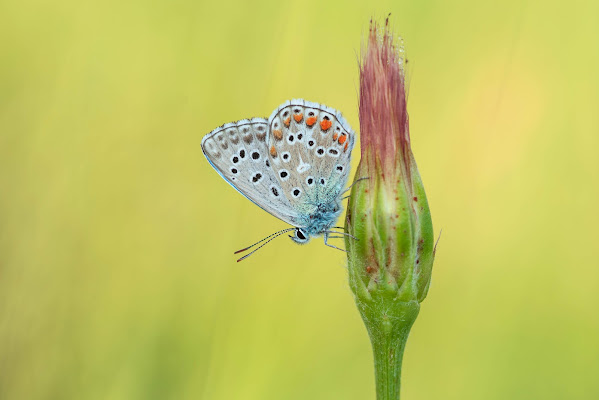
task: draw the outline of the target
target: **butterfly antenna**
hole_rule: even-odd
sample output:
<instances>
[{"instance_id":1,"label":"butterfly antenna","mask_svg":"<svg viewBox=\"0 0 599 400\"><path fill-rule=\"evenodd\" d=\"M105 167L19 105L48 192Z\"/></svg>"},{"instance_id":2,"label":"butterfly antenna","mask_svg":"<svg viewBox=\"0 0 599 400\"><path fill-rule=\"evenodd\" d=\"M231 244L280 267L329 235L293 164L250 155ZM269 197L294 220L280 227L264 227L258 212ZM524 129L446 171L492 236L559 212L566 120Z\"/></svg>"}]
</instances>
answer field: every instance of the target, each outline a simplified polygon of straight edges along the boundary
<instances>
[{"instance_id":1,"label":"butterfly antenna","mask_svg":"<svg viewBox=\"0 0 599 400\"><path fill-rule=\"evenodd\" d=\"M248 249L266 240L267 241L263 243L258 247L249 253L238 259L237 262L239 262L245 259L250 256L264 246L277 237L291 230L293 230L296 228L290 228L275 233L265 238L251 246L245 249L235 252L235 254Z\"/></svg>"},{"instance_id":2,"label":"butterfly antenna","mask_svg":"<svg viewBox=\"0 0 599 400\"><path fill-rule=\"evenodd\" d=\"M291 230L293 230L296 228L287 228L280 231L274 233L249 246L247 247L234 252L234 254L237 254L241 252L245 251L270 238L276 235L287 232Z\"/></svg>"}]
</instances>

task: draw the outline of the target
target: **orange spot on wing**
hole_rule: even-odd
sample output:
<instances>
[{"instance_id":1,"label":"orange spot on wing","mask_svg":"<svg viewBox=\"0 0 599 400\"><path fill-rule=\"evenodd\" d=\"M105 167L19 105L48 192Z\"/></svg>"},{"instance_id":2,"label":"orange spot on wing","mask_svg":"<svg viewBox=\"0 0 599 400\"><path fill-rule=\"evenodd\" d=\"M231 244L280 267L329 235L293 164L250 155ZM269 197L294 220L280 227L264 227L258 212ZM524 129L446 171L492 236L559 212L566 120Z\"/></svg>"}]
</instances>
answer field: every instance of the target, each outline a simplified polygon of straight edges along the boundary
<instances>
[{"instance_id":1,"label":"orange spot on wing","mask_svg":"<svg viewBox=\"0 0 599 400\"><path fill-rule=\"evenodd\" d=\"M303 114L302 113L294 115L294 119L298 124L303 118Z\"/></svg>"},{"instance_id":2,"label":"orange spot on wing","mask_svg":"<svg viewBox=\"0 0 599 400\"><path fill-rule=\"evenodd\" d=\"M306 121L306 125L310 127L314 125L316 123L317 119L316 117L308 117Z\"/></svg>"},{"instance_id":3,"label":"orange spot on wing","mask_svg":"<svg viewBox=\"0 0 599 400\"><path fill-rule=\"evenodd\" d=\"M344 150L344 152L348 150L348 147L349 143L348 141L345 145Z\"/></svg>"},{"instance_id":4,"label":"orange spot on wing","mask_svg":"<svg viewBox=\"0 0 599 400\"><path fill-rule=\"evenodd\" d=\"M289 127L290 123L291 117L286 117L288 118L284 120L284 122L285 126Z\"/></svg>"},{"instance_id":5,"label":"orange spot on wing","mask_svg":"<svg viewBox=\"0 0 599 400\"><path fill-rule=\"evenodd\" d=\"M338 137L338 134L336 133L334 133L333 137L333 141L336 141Z\"/></svg>"},{"instance_id":6,"label":"orange spot on wing","mask_svg":"<svg viewBox=\"0 0 599 400\"><path fill-rule=\"evenodd\" d=\"M282 132L281 130L273 130L273 136L278 140L282 140L283 137Z\"/></svg>"},{"instance_id":7,"label":"orange spot on wing","mask_svg":"<svg viewBox=\"0 0 599 400\"><path fill-rule=\"evenodd\" d=\"M341 144L345 143L345 140L346 142L347 136L345 135L341 135L338 140L339 144Z\"/></svg>"},{"instance_id":8,"label":"orange spot on wing","mask_svg":"<svg viewBox=\"0 0 599 400\"><path fill-rule=\"evenodd\" d=\"M270 153L272 157L276 157L277 156L277 152L275 148L275 146L271 146L270 151Z\"/></svg>"},{"instance_id":9,"label":"orange spot on wing","mask_svg":"<svg viewBox=\"0 0 599 400\"><path fill-rule=\"evenodd\" d=\"M329 120L323 119L320 124L322 130L325 131L329 129L332 125L332 122Z\"/></svg>"}]
</instances>

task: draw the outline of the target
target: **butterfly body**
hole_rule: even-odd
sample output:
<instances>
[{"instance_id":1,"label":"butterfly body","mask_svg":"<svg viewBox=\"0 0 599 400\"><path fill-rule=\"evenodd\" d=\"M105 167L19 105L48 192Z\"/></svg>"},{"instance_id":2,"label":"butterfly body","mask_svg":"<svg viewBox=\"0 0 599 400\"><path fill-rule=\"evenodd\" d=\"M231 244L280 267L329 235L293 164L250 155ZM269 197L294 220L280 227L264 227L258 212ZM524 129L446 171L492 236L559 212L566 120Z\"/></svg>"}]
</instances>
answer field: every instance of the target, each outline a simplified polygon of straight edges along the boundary
<instances>
[{"instance_id":1,"label":"butterfly body","mask_svg":"<svg viewBox=\"0 0 599 400\"><path fill-rule=\"evenodd\" d=\"M285 102L274 111L268 120L261 118L247 119L223 125L206 135L202 141L202 150L210 163L222 177L244 196L272 215L295 227L295 235L291 237L296 243L305 244L311 237L325 235L325 241L342 210L341 199L350 171L350 159L356 135L338 111L320 104L298 99Z\"/></svg>"},{"instance_id":2,"label":"butterfly body","mask_svg":"<svg viewBox=\"0 0 599 400\"><path fill-rule=\"evenodd\" d=\"M307 243L311 237L319 236L331 231L342 210L340 202L335 201L333 202L318 204L316 210L307 217L305 221L306 225L302 227L298 227L302 235L298 238L296 231L296 236L292 237L295 242L301 244ZM301 236L305 236L305 240Z\"/></svg>"}]
</instances>

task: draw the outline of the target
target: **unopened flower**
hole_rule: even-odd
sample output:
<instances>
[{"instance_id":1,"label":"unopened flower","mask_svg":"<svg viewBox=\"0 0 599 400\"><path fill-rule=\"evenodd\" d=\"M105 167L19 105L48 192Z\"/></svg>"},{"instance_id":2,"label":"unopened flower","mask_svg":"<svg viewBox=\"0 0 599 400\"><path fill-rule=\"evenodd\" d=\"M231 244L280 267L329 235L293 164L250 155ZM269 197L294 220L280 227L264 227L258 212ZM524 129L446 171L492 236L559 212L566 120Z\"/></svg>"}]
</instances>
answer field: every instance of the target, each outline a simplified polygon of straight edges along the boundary
<instances>
[{"instance_id":1,"label":"unopened flower","mask_svg":"<svg viewBox=\"0 0 599 400\"><path fill-rule=\"evenodd\" d=\"M359 106L361 151L361 159L351 192L346 221L348 260L350 283L357 304L371 338L375 358L378 399L399 399L399 383L402 355L409 331L419 312L420 304L426 297L430 282L434 255L434 238L431 218L426 196L411 148L406 103L403 47L400 39L394 38L387 25L380 27L371 21L370 30L360 67L360 102Z\"/></svg>"}]
</instances>

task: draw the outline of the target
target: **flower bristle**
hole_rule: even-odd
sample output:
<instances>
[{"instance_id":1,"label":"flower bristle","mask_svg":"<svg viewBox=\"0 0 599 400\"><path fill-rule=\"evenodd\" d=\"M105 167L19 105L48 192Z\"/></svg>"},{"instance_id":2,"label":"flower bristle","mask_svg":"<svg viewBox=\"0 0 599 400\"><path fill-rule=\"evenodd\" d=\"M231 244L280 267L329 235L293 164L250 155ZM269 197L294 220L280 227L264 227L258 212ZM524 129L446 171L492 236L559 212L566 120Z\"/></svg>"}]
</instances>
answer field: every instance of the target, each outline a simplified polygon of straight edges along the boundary
<instances>
[{"instance_id":1,"label":"flower bristle","mask_svg":"<svg viewBox=\"0 0 599 400\"><path fill-rule=\"evenodd\" d=\"M387 173L389 178L394 178L397 162L402 162L401 170L405 173L405 178L410 181L410 168L407 161L411 158L408 118L406 103L403 45L401 39L394 36L387 19L383 27L371 20L369 33L363 52L360 68L360 92L359 107L361 146L361 156L369 162L372 169L377 163Z\"/></svg>"}]
</instances>

